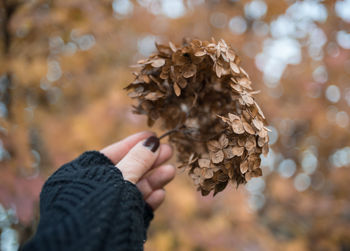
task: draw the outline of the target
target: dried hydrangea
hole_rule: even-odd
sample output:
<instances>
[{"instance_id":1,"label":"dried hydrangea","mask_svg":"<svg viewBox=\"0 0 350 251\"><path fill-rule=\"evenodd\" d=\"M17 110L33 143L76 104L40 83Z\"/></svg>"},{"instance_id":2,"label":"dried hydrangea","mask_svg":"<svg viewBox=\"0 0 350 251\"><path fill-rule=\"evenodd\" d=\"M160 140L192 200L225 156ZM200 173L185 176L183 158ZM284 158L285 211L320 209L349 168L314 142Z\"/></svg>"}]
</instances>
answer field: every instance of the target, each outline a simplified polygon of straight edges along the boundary
<instances>
[{"instance_id":1,"label":"dried hydrangea","mask_svg":"<svg viewBox=\"0 0 350 251\"><path fill-rule=\"evenodd\" d=\"M138 65L142 69L135 73L136 79L125 88L130 91L129 96L138 100L138 105L134 107L136 113L147 115L149 127L153 125L156 120L160 119L163 127L168 130L169 141L175 145L178 153L178 160L181 164L179 168L187 170L194 183L204 196L214 189L214 195L223 190L230 180L238 185L244 183L251 178L261 176L262 172L260 168L260 155L268 153L268 137L265 116L252 96L258 92L252 90L250 78L240 65L240 60L232 48L226 44L224 40L213 42L186 39L180 48L169 41L169 45L156 45L158 51L145 60L139 60Z\"/></svg>"}]
</instances>

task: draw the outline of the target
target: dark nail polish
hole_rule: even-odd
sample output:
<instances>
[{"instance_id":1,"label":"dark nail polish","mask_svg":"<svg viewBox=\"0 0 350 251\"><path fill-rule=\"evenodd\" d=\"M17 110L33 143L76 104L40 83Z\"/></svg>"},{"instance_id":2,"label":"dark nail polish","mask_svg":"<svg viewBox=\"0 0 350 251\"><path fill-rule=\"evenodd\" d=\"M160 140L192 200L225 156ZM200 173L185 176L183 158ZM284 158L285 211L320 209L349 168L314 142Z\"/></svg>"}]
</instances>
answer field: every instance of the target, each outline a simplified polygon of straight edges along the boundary
<instances>
[{"instance_id":1,"label":"dark nail polish","mask_svg":"<svg viewBox=\"0 0 350 251\"><path fill-rule=\"evenodd\" d=\"M159 138L155 137L156 136L152 136L146 139L148 140L145 141L143 145L148 148L153 152L157 152L156 151L159 147L160 143Z\"/></svg>"}]
</instances>

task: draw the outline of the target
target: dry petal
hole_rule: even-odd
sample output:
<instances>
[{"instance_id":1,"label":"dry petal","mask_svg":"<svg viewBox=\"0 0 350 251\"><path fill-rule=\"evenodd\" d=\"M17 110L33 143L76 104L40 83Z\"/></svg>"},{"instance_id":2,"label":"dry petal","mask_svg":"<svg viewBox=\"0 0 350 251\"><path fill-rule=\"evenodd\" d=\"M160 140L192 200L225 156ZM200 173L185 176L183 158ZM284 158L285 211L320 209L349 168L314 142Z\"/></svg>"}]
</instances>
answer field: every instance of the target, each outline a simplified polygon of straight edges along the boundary
<instances>
[{"instance_id":1,"label":"dry petal","mask_svg":"<svg viewBox=\"0 0 350 251\"><path fill-rule=\"evenodd\" d=\"M196 65L192 64L187 68L186 69L184 73L183 72L183 77L185 78L189 78L194 76L196 73L197 69Z\"/></svg>"},{"instance_id":2,"label":"dry petal","mask_svg":"<svg viewBox=\"0 0 350 251\"><path fill-rule=\"evenodd\" d=\"M249 165L248 161L244 160L246 161L243 161L240 165L240 170L242 174L245 174L248 170Z\"/></svg>"},{"instance_id":3,"label":"dry petal","mask_svg":"<svg viewBox=\"0 0 350 251\"><path fill-rule=\"evenodd\" d=\"M154 60L152 64L150 64L154 67L160 67L164 65L165 63L165 59L161 58Z\"/></svg>"},{"instance_id":4,"label":"dry petal","mask_svg":"<svg viewBox=\"0 0 350 251\"><path fill-rule=\"evenodd\" d=\"M261 122L258 118L254 118L252 121L252 122L256 129L260 130L258 131L262 130L263 126L263 122Z\"/></svg>"},{"instance_id":5,"label":"dry petal","mask_svg":"<svg viewBox=\"0 0 350 251\"><path fill-rule=\"evenodd\" d=\"M232 150L232 154L235 156L242 156L242 155L244 152L244 147L233 147Z\"/></svg>"},{"instance_id":6,"label":"dry petal","mask_svg":"<svg viewBox=\"0 0 350 251\"><path fill-rule=\"evenodd\" d=\"M230 120L232 121L236 120L240 120L240 117L234 114L230 113L228 115Z\"/></svg>"},{"instance_id":7,"label":"dry petal","mask_svg":"<svg viewBox=\"0 0 350 251\"><path fill-rule=\"evenodd\" d=\"M169 46L173 52L176 52L177 50L176 46L170 41L169 42Z\"/></svg>"},{"instance_id":8,"label":"dry petal","mask_svg":"<svg viewBox=\"0 0 350 251\"><path fill-rule=\"evenodd\" d=\"M239 68L234 62L230 62L230 67L233 72L237 74L241 73L240 72Z\"/></svg>"},{"instance_id":9,"label":"dry petal","mask_svg":"<svg viewBox=\"0 0 350 251\"><path fill-rule=\"evenodd\" d=\"M154 101L159 99L160 98L164 97L164 94L163 94L159 92L150 92L152 93L148 93L145 97L145 99Z\"/></svg>"},{"instance_id":10,"label":"dry petal","mask_svg":"<svg viewBox=\"0 0 350 251\"><path fill-rule=\"evenodd\" d=\"M246 148L248 152L252 150L256 147L256 141L254 136L250 136L247 140L245 144L245 148Z\"/></svg>"},{"instance_id":11,"label":"dry petal","mask_svg":"<svg viewBox=\"0 0 350 251\"><path fill-rule=\"evenodd\" d=\"M207 54L206 51L197 51L197 53L196 51L194 55L197 57L201 57L206 55Z\"/></svg>"},{"instance_id":12,"label":"dry petal","mask_svg":"<svg viewBox=\"0 0 350 251\"><path fill-rule=\"evenodd\" d=\"M231 147L230 147L223 149L223 150L225 157L225 159L230 159L234 157L235 156L233 152L233 148Z\"/></svg>"},{"instance_id":13,"label":"dry petal","mask_svg":"<svg viewBox=\"0 0 350 251\"><path fill-rule=\"evenodd\" d=\"M236 120L230 123L232 123L231 125L234 132L238 134L242 134L245 132L242 122L240 120Z\"/></svg>"},{"instance_id":14,"label":"dry petal","mask_svg":"<svg viewBox=\"0 0 350 251\"><path fill-rule=\"evenodd\" d=\"M210 160L208 159L199 159L198 162L199 167L204 168L209 168L210 166Z\"/></svg>"},{"instance_id":15,"label":"dry petal","mask_svg":"<svg viewBox=\"0 0 350 251\"><path fill-rule=\"evenodd\" d=\"M222 150L217 151L219 152L212 152L210 153L211 159L212 162L216 164L222 162L224 159L224 154Z\"/></svg>"},{"instance_id":16,"label":"dry petal","mask_svg":"<svg viewBox=\"0 0 350 251\"><path fill-rule=\"evenodd\" d=\"M181 94L181 90L177 83L175 81L173 86L174 90L174 91L176 95L176 96L180 96Z\"/></svg>"},{"instance_id":17,"label":"dry petal","mask_svg":"<svg viewBox=\"0 0 350 251\"><path fill-rule=\"evenodd\" d=\"M227 136L224 134L222 134L219 139L219 143L221 148L222 149L227 147L229 142Z\"/></svg>"},{"instance_id":18,"label":"dry petal","mask_svg":"<svg viewBox=\"0 0 350 251\"><path fill-rule=\"evenodd\" d=\"M204 175L205 178L208 179L212 178L214 174L213 170L208 168L207 170L206 168L206 171Z\"/></svg>"},{"instance_id":19,"label":"dry petal","mask_svg":"<svg viewBox=\"0 0 350 251\"><path fill-rule=\"evenodd\" d=\"M244 121L243 124L244 130L248 133L254 135L255 133L254 129L251 127L251 125Z\"/></svg>"},{"instance_id":20,"label":"dry petal","mask_svg":"<svg viewBox=\"0 0 350 251\"><path fill-rule=\"evenodd\" d=\"M243 101L247 104L251 105L254 104L254 99L248 94L243 94L242 97Z\"/></svg>"}]
</instances>

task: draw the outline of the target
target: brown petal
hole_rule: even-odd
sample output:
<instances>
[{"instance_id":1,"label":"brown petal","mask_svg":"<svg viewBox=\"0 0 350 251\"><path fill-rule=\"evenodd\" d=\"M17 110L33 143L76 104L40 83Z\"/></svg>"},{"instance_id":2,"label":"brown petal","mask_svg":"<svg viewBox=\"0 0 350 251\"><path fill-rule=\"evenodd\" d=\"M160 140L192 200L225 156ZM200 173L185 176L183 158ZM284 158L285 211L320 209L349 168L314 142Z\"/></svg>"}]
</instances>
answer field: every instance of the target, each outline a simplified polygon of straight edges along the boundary
<instances>
[{"instance_id":1,"label":"brown petal","mask_svg":"<svg viewBox=\"0 0 350 251\"><path fill-rule=\"evenodd\" d=\"M210 153L211 161L216 164L222 162L224 159L224 154L222 150L217 151L219 152L212 152Z\"/></svg>"},{"instance_id":2,"label":"brown petal","mask_svg":"<svg viewBox=\"0 0 350 251\"><path fill-rule=\"evenodd\" d=\"M212 169L207 168L204 175L205 178L208 179L212 178L214 174Z\"/></svg>"},{"instance_id":3,"label":"brown petal","mask_svg":"<svg viewBox=\"0 0 350 251\"><path fill-rule=\"evenodd\" d=\"M164 65L165 63L165 59L161 58L157 58L159 59L154 60L151 65L154 67L160 67Z\"/></svg>"},{"instance_id":4,"label":"brown petal","mask_svg":"<svg viewBox=\"0 0 350 251\"><path fill-rule=\"evenodd\" d=\"M257 103L257 102L254 101L254 103L257 109L258 109L258 113L262 116L263 119L265 119L265 117L260 107Z\"/></svg>"},{"instance_id":5,"label":"brown petal","mask_svg":"<svg viewBox=\"0 0 350 251\"><path fill-rule=\"evenodd\" d=\"M244 130L250 134L254 135L255 133L254 129L250 126L250 124L244 121L243 124Z\"/></svg>"},{"instance_id":6,"label":"brown petal","mask_svg":"<svg viewBox=\"0 0 350 251\"><path fill-rule=\"evenodd\" d=\"M253 124L255 128L257 128L259 131L262 130L263 126L263 122L261 122L258 118L254 118L252 121Z\"/></svg>"},{"instance_id":7,"label":"brown petal","mask_svg":"<svg viewBox=\"0 0 350 251\"><path fill-rule=\"evenodd\" d=\"M177 50L176 46L170 41L169 42L169 46L173 52L176 52Z\"/></svg>"},{"instance_id":8,"label":"brown petal","mask_svg":"<svg viewBox=\"0 0 350 251\"><path fill-rule=\"evenodd\" d=\"M242 97L243 101L247 104L250 105L254 104L254 99L248 94L243 94Z\"/></svg>"},{"instance_id":9,"label":"brown petal","mask_svg":"<svg viewBox=\"0 0 350 251\"><path fill-rule=\"evenodd\" d=\"M210 160L208 159L198 159L198 165L202 168L209 168L210 166Z\"/></svg>"},{"instance_id":10,"label":"brown petal","mask_svg":"<svg viewBox=\"0 0 350 251\"><path fill-rule=\"evenodd\" d=\"M240 164L240 170L242 174L245 174L248 170L248 161L246 160L244 161Z\"/></svg>"},{"instance_id":11,"label":"brown petal","mask_svg":"<svg viewBox=\"0 0 350 251\"><path fill-rule=\"evenodd\" d=\"M256 141L254 136L250 136L250 138L249 136L245 144L245 148L246 148L248 152L252 150L256 147Z\"/></svg>"},{"instance_id":12,"label":"brown petal","mask_svg":"<svg viewBox=\"0 0 350 251\"><path fill-rule=\"evenodd\" d=\"M260 138L261 136L263 138L267 137L268 134L266 130L265 129L264 127L258 134Z\"/></svg>"},{"instance_id":13,"label":"brown petal","mask_svg":"<svg viewBox=\"0 0 350 251\"><path fill-rule=\"evenodd\" d=\"M206 51L202 50L198 51L194 54L196 57L201 57L207 54Z\"/></svg>"},{"instance_id":14,"label":"brown petal","mask_svg":"<svg viewBox=\"0 0 350 251\"><path fill-rule=\"evenodd\" d=\"M231 147L230 147L223 149L223 150L225 157L225 159L230 159L234 157L235 155L233 153L233 148Z\"/></svg>"},{"instance_id":15,"label":"brown petal","mask_svg":"<svg viewBox=\"0 0 350 251\"><path fill-rule=\"evenodd\" d=\"M234 114L230 113L228 113L228 116L231 121L238 120L240 120L240 117Z\"/></svg>"},{"instance_id":16,"label":"brown petal","mask_svg":"<svg viewBox=\"0 0 350 251\"><path fill-rule=\"evenodd\" d=\"M243 134L245 132L242 122L239 120L234 120L231 125L234 132L238 134Z\"/></svg>"},{"instance_id":17,"label":"brown petal","mask_svg":"<svg viewBox=\"0 0 350 251\"><path fill-rule=\"evenodd\" d=\"M269 151L269 147L267 143L263 146L262 151L263 155L266 157Z\"/></svg>"},{"instance_id":18,"label":"brown petal","mask_svg":"<svg viewBox=\"0 0 350 251\"><path fill-rule=\"evenodd\" d=\"M237 81L241 86L250 90L252 89L251 86L251 81L249 79L245 78L239 78Z\"/></svg>"},{"instance_id":19,"label":"brown petal","mask_svg":"<svg viewBox=\"0 0 350 251\"><path fill-rule=\"evenodd\" d=\"M219 143L221 148L222 149L227 147L229 142L227 136L224 134L222 134L219 139Z\"/></svg>"},{"instance_id":20,"label":"brown petal","mask_svg":"<svg viewBox=\"0 0 350 251\"><path fill-rule=\"evenodd\" d=\"M228 175L230 179L232 179L234 175L234 169L232 168L228 170Z\"/></svg>"},{"instance_id":21,"label":"brown petal","mask_svg":"<svg viewBox=\"0 0 350 251\"><path fill-rule=\"evenodd\" d=\"M182 89L186 88L187 84L187 81L183 78L179 78L177 83L179 87L183 88Z\"/></svg>"},{"instance_id":22,"label":"brown petal","mask_svg":"<svg viewBox=\"0 0 350 251\"><path fill-rule=\"evenodd\" d=\"M207 146L209 150L215 152L221 149L220 143L219 142L215 140L212 140L207 142Z\"/></svg>"},{"instance_id":23,"label":"brown petal","mask_svg":"<svg viewBox=\"0 0 350 251\"><path fill-rule=\"evenodd\" d=\"M258 141L258 146L261 147L265 144L266 141L265 138L259 136Z\"/></svg>"},{"instance_id":24,"label":"brown petal","mask_svg":"<svg viewBox=\"0 0 350 251\"><path fill-rule=\"evenodd\" d=\"M215 67L216 74L218 78L221 78L223 71L223 69L220 65L216 64Z\"/></svg>"},{"instance_id":25,"label":"brown petal","mask_svg":"<svg viewBox=\"0 0 350 251\"><path fill-rule=\"evenodd\" d=\"M232 150L233 155L236 156L242 156L242 155L244 152L244 147L240 147L236 146L238 147L233 147Z\"/></svg>"},{"instance_id":26,"label":"brown petal","mask_svg":"<svg viewBox=\"0 0 350 251\"><path fill-rule=\"evenodd\" d=\"M175 96L180 96L181 94L181 90L177 83L175 81L173 85L173 86L175 94L177 95Z\"/></svg>"},{"instance_id":27,"label":"brown petal","mask_svg":"<svg viewBox=\"0 0 350 251\"><path fill-rule=\"evenodd\" d=\"M186 68L184 74L183 72L183 77L185 78L189 78L194 76L196 73L197 69L196 65L192 64L190 66Z\"/></svg>"},{"instance_id":28,"label":"brown petal","mask_svg":"<svg viewBox=\"0 0 350 251\"><path fill-rule=\"evenodd\" d=\"M148 93L145 97L145 99L153 101L158 100L160 98L164 97L164 94L159 92L152 92Z\"/></svg>"},{"instance_id":29,"label":"brown petal","mask_svg":"<svg viewBox=\"0 0 350 251\"><path fill-rule=\"evenodd\" d=\"M241 73L240 72L239 68L232 60L230 63L230 67L233 72L237 74Z\"/></svg>"}]
</instances>

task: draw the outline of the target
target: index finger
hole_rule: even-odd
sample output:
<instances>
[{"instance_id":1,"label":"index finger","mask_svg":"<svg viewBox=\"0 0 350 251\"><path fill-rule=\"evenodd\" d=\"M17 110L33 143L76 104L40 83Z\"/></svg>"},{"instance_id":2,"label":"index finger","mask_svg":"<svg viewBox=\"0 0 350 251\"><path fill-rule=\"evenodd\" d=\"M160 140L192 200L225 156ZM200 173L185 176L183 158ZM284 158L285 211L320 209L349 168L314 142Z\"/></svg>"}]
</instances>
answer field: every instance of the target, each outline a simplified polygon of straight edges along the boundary
<instances>
[{"instance_id":1,"label":"index finger","mask_svg":"<svg viewBox=\"0 0 350 251\"><path fill-rule=\"evenodd\" d=\"M115 164L117 164L137 143L153 135L156 135L152 132L146 131L142 132L140 132L132 135L120 141L110 145L106 147L99 151L102 153L107 157Z\"/></svg>"}]
</instances>

